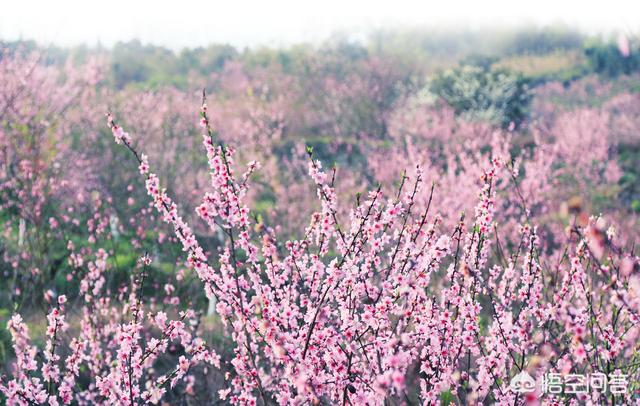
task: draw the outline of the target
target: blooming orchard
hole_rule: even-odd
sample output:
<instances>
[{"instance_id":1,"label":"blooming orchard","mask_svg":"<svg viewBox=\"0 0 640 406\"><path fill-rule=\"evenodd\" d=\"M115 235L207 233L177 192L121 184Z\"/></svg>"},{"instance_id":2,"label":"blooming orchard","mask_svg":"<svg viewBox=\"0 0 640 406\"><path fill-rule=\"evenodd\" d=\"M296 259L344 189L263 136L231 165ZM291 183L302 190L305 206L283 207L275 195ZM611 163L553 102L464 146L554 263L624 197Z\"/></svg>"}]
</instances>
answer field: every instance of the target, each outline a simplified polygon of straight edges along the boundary
<instances>
[{"instance_id":1,"label":"blooming orchard","mask_svg":"<svg viewBox=\"0 0 640 406\"><path fill-rule=\"evenodd\" d=\"M567 208L568 224L549 218L553 206L568 198L569 189L589 190L591 184L613 186L620 178L604 113L586 109L544 117L545 125L530 130L535 148L512 153L515 134L479 124L457 122L450 110L383 113L370 126L384 129L394 142L390 148L363 148L370 171L384 183L350 197L341 186L343 168L325 166L308 146L306 168L316 198L304 200L272 180L263 181L285 199L298 200L312 213L307 219L302 210L286 210L269 222L256 215L254 181L264 171L270 180L283 167L299 168L301 161L282 162L267 153L264 169L257 161L240 164L248 154L229 145L234 137L216 132L216 123L232 134L240 126L258 140L250 148L267 145L260 132L279 139L285 131L285 97L244 100L253 124L224 123L226 108L207 104L204 94L199 120L208 173L206 179L166 180L157 169L162 160L147 150L146 139L126 130L110 113L106 122L119 148L125 150L137 168L156 216L170 227L172 238L160 238L164 250L176 243L183 249L177 269L163 286L149 286L156 253L144 252L144 242L153 227L151 209L132 210L127 225L135 228L137 261L120 285L112 281L119 265L114 240L125 227L113 225L114 214L96 202L96 213L87 219L88 245L65 239L70 282L77 282L77 294L44 292L47 313L43 347L32 338L26 320L16 312L8 322L15 358L0 382L0 390L9 405L51 404L141 404L179 401L187 396L200 403L221 401L236 404L428 404L453 401L462 404L632 403L640 389L640 260L626 242L635 236L618 232L607 215L586 216L587 209L576 203ZM547 393L539 386L524 394L512 388L511 379L525 372L538 381L549 374L623 375L630 383L624 392ZM203 306L175 292L192 274L195 288L207 296L224 341L209 342ZM368 92L365 81L334 89L327 103L343 91L354 98ZM221 236L215 248L203 243L203 236ZM139 124L145 123L147 103L140 102ZM381 90L375 87L373 100L383 109ZM345 132L355 117L334 124ZM21 188L7 182L3 188L19 195ZM166 125L160 120L148 124L153 132ZM581 144L589 143L591 155L578 153ZM180 207L168 190L188 200ZM392 68L376 62L372 74ZM133 194L135 182L127 180L127 191ZM346 98L333 107L343 111ZM294 233L291 224L307 225ZM407 155L415 163L404 169ZM635 129L631 116L624 124Z\"/></svg>"}]
</instances>

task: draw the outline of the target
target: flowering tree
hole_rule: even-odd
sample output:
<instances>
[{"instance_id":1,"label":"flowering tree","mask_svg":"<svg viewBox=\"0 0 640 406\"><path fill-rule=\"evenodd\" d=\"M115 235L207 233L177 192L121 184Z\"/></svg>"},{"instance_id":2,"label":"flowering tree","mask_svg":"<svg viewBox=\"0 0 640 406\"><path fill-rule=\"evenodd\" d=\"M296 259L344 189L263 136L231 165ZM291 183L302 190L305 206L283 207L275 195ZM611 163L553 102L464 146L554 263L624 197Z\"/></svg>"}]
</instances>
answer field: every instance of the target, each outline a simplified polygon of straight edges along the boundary
<instances>
[{"instance_id":1,"label":"flowering tree","mask_svg":"<svg viewBox=\"0 0 640 406\"><path fill-rule=\"evenodd\" d=\"M540 249L537 227L526 222L520 225L518 246L502 246L496 232L497 190L510 180L507 157L494 157L480 174L479 200L472 215L462 214L453 228L443 227L437 211L430 203L437 190L428 187L429 203L418 212L415 198L427 182L420 167L403 177L396 193L386 198L379 188L357 198L347 223L339 222L334 174L325 172L309 148L309 173L315 185L321 209L313 214L302 239L279 242L273 229L255 226L245 200L251 175L260 167L253 161L241 176L235 175L234 149L221 143L210 125L207 105L203 101L201 123L210 172L210 188L195 212L212 228L219 228L228 241L215 259L208 257L151 168L147 157L134 147L133 138L109 116L108 122L116 141L132 152L146 181L146 189L162 219L171 225L184 250L188 266L196 272L208 297L216 300L216 311L233 341L233 354L224 360L207 347L192 328L198 319L193 309L178 314L178 318L169 322L165 312L146 313L142 288L149 257L143 257L129 290L122 293L126 305L119 317L108 318L109 300L103 296L106 252L98 250L81 281L83 323L79 334L68 343L68 355L61 364L59 336L70 328L65 318L65 296L58 296L48 316L47 343L42 362L34 358L37 351L19 314L9 322L16 354L13 376L0 385L9 404L82 403L138 404L157 401L182 382L197 363L205 362L229 369L225 386L217 396L234 404L304 403L317 402L360 404L431 402L448 398L463 402L529 403L541 399L549 403L571 399L596 402L630 399L630 390L574 395L545 395L538 389L522 395L508 384L514 375L526 371L538 379L546 373L590 372L638 379L638 349L640 298L638 258L624 253L604 230L603 218L593 218L585 225L574 224L562 255L547 257ZM157 361L173 341L185 348L174 369L160 375L156 370ZM90 382L78 383L81 376Z\"/></svg>"},{"instance_id":2,"label":"flowering tree","mask_svg":"<svg viewBox=\"0 0 640 406\"><path fill-rule=\"evenodd\" d=\"M64 224L77 222L76 209L86 206L90 200L88 192L95 180L87 157L71 148L73 131L77 129L77 109L95 96L95 85L100 81L101 73L94 62L89 62L80 67L68 63L61 67L44 65L41 60L42 56L36 53L25 55L17 51L13 54L5 49L0 49L0 150L0 211L12 214L8 217L2 216L3 230L2 262L9 264L11 271L5 271L2 277L9 281L8 298L0 298L4 302L15 302L25 286L36 286L39 292L56 275L65 259L55 254L61 248L55 242L62 234L61 229Z\"/></svg>"}]
</instances>

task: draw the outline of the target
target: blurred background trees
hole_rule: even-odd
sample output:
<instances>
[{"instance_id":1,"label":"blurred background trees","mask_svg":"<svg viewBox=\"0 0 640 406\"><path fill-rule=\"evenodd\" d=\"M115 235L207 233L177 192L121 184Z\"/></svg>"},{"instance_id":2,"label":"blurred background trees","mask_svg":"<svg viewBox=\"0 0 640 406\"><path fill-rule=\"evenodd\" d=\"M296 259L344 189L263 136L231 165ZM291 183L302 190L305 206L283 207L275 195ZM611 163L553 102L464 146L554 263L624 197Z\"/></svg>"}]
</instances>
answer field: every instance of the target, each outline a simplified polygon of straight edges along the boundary
<instances>
[{"instance_id":1,"label":"blurred background trees","mask_svg":"<svg viewBox=\"0 0 640 406\"><path fill-rule=\"evenodd\" d=\"M202 154L197 112L203 86L208 89L212 124L226 142L239 148L239 161L259 160L262 164L250 197L259 223L287 236L297 236L307 224L277 224L285 212L301 220L317 208L306 175L305 146L313 146L315 157L335 166L343 174L336 190L347 203L379 181L390 190L397 185L402 170L419 162L425 165L429 177L441 181L440 207L450 207L444 221L456 221L465 204L467 194L476 190L466 177L495 151L507 149L516 157L524 192L551 236L561 234L569 221L568 213L602 212L614 215L632 239L637 236L640 201L640 51L635 37L592 38L565 26L488 31L378 31L361 43L338 37L319 45L298 45L285 48L237 49L225 44L175 51L133 40L112 47L43 48L32 42L0 43L0 201L0 275L7 283L0 284L0 363L6 355L5 319L16 308L40 312L44 290L71 291L77 282L69 262L69 241L79 247L89 244L108 251L113 271L108 282L115 292L129 276L127 272L142 252L150 252L155 259L150 294L166 285L181 268L182 251L158 248L170 233L152 214L134 163L113 142L104 123L104 114L111 110L144 148L170 193L180 203L185 219L191 219L206 187L206 164ZM195 223L194 231L207 249L217 250L222 237ZM181 294L206 307L206 299L185 287Z\"/></svg>"}]
</instances>

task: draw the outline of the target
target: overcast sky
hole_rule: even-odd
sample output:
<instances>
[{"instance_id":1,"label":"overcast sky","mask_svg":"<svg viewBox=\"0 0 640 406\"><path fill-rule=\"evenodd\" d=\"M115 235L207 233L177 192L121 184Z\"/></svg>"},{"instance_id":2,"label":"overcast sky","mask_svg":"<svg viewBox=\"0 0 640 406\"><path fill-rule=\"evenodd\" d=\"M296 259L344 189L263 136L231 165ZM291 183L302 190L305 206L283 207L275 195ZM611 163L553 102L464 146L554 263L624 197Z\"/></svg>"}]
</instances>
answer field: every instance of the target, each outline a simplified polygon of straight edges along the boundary
<instances>
[{"instance_id":1,"label":"overcast sky","mask_svg":"<svg viewBox=\"0 0 640 406\"><path fill-rule=\"evenodd\" d=\"M205 45L212 43L229 43L236 46L279 45L322 40L338 31L362 34L378 28L412 26L437 27L450 26L480 28L502 26L512 27L524 24L545 25L555 23L563 23L591 32L625 31L640 32L640 0L411 0L323 0L319 1L285 0L270 1L266 0L171 0L41 0L2 0L0 7L0 40L34 39L44 44L71 45L101 43L108 46L118 41L138 38L144 42L168 46L175 49Z\"/></svg>"}]
</instances>

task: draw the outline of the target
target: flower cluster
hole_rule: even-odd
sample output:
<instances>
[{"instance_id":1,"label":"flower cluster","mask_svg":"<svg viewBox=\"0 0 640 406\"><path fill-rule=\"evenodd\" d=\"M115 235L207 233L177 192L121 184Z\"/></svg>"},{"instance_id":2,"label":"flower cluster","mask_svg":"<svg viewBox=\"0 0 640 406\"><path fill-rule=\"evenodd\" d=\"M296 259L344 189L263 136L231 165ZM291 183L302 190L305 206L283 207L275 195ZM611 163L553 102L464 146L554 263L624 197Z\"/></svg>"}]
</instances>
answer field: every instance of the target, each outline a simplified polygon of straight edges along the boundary
<instances>
[{"instance_id":1,"label":"flower cluster","mask_svg":"<svg viewBox=\"0 0 640 406\"><path fill-rule=\"evenodd\" d=\"M191 385L193 366L208 364L220 368L220 357L207 346L196 330L199 317L193 310L179 311L174 319L161 309L147 314L142 292L147 275L145 270L152 262L146 254L140 261L141 270L132 281L128 296L122 297L126 308L120 309L111 302L105 287L105 275L108 271L108 254L100 248L91 260L87 257L81 261L82 253L72 253L70 261L80 272L86 267L79 285L83 301L79 330L69 337L70 329L65 317L67 298L63 295L58 296L47 317L46 343L42 362L38 361L37 348L31 344L27 326L17 313L9 323L16 359L12 373L14 379L0 381L0 390L9 405L50 404L129 404L157 403L171 390L182 382ZM168 352L175 352L178 346L181 354L173 368L158 368L158 362L167 363ZM73 251L74 245L69 243L69 249Z\"/></svg>"}]
</instances>

